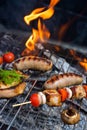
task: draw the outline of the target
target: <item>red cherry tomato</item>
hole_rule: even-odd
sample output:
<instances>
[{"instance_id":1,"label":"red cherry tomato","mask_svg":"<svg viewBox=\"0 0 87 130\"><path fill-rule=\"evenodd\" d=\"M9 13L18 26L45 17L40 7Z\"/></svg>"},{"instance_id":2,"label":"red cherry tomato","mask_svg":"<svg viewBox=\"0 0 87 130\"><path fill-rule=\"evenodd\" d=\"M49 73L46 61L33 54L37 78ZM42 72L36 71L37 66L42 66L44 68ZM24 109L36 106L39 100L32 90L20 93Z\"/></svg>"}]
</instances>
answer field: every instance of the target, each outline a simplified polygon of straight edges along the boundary
<instances>
[{"instance_id":1,"label":"red cherry tomato","mask_svg":"<svg viewBox=\"0 0 87 130\"><path fill-rule=\"evenodd\" d=\"M35 93L31 95L30 99L32 106L37 107L40 105L39 97L37 93Z\"/></svg>"},{"instance_id":2,"label":"red cherry tomato","mask_svg":"<svg viewBox=\"0 0 87 130\"><path fill-rule=\"evenodd\" d=\"M3 58L4 57L0 56L0 66L3 62Z\"/></svg>"},{"instance_id":3,"label":"red cherry tomato","mask_svg":"<svg viewBox=\"0 0 87 130\"><path fill-rule=\"evenodd\" d=\"M4 62L11 63L13 60L14 62L15 56L12 52L8 52L4 54L3 57Z\"/></svg>"}]
</instances>

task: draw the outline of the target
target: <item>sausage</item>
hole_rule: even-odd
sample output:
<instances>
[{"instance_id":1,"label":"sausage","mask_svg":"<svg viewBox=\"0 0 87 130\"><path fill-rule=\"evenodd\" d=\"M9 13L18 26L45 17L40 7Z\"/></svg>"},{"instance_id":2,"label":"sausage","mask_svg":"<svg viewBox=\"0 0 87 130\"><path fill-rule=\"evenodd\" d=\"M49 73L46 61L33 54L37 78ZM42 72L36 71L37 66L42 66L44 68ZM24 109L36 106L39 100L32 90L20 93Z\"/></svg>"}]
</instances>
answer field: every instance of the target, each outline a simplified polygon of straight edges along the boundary
<instances>
[{"instance_id":1,"label":"sausage","mask_svg":"<svg viewBox=\"0 0 87 130\"><path fill-rule=\"evenodd\" d=\"M82 76L78 75L74 73L67 73L63 74L60 74L54 75L47 80L44 84L45 85L43 85L45 89L56 89L65 87L75 85L81 84L83 80Z\"/></svg>"},{"instance_id":2,"label":"sausage","mask_svg":"<svg viewBox=\"0 0 87 130\"><path fill-rule=\"evenodd\" d=\"M46 71L52 69L52 66L53 64L51 60L45 58L34 56L25 56L23 57L22 57L18 59L15 61L14 60L13 67L16 68L18 70L34 69L35 70Z\"/></svg>"},{"instance_id":3,"label":"sausage","mask_svg":"<svg viewBox=\"0 0 87 130\"><path fill-rule=\"evenodd\" d=\"M13 88L5 89L0 89L0 98L11 98L19 95L23 93L25 89L26 85L26 84L27 83L23 82Z\"/></svg>"}]
</instances>

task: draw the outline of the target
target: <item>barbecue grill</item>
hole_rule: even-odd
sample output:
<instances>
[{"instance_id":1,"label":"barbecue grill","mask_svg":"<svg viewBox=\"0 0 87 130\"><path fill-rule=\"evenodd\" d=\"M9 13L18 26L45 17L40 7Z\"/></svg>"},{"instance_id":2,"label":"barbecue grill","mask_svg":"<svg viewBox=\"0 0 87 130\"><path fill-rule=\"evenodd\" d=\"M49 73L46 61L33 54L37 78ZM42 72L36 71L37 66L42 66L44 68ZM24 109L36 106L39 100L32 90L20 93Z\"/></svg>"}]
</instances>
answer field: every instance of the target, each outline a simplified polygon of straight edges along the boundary
<instances>
[{"instance_id":1,"label":"barbecue grill","mask_svg":"<svg viewBox=\"0 0 87 130\"><path fill-rule=\"evenodd\" d=\"M75 59L75 56L79 55L80 58L87 55L85 53L77 52L76 53L74 56L70 55L70 49L65 49L60 46L56 45L44 44L46 45L38 43L37 46L37 48L39 51L38 55L42 57L46 57L52 60L54 64L53 68L51 72L44 73L32 72L33 71L28 72L31 76L30 80L27 81L27 85L24 94L21 95L17 97L15 97L11 99L0 99L0 129L3 130L24 130L28 129L35 130L39 129L40 130L66 130L70 129L73 130L86 130L87 128L87 115L86 117L87 111L86 109L87 105L87 100L85 99L77 101L75 100L67 100L66 103L65 101L61 107L50 107L46 105L46 104L37 108L32 107L31 104L29 104L18 107L13 108L12 105L15 104L23 102L28 101L31 94L35 92L41 91L43 86L44 81L51 75L52 75L55 73L76 72L74 73L80 74L82 75L84 79L84 83L86 83L86 73L84 69L79 65L79 61ZM20 51L20 45L23 44L21 41L22 40L24 42L25 39L22 36L20 37L14 34L12 36L12 33L2 33L0 37L0 43L1 41L0 48L1 48L0 53L3 53L3 48L5 48L8 50L13 50L14 54L16 51L16 56L19 57L20 57L20 52L22 52L24 48L23 49L22 47ZM60 116L61 111L65 108L69 108L67 107L72 106L75 108L80 112L81 116L79 123L78 123L75 125L70 125L64 124L62 120L61 119L61 114ZM10 68L11 66L10 64L7 64L3 65L3 68ZM38 75L35 79L35 74ZM22 39L20 41L19 43L19 39ZM6 45L9 43L9 46ZM32 76L34 73L34 77ZM49 48L50 45L50 50Z\"/></svg>"},{"instance_id":2,"label":"barbecue grill","mask_svg":"<svg viewBox=\"0 0 87 130\"><path fill-rule=\"evenodd\" d=\"M85 15L79 14L76 13L68 10L65 10L61 8L56 8L56 15L58 12L58 20L60 15L60 19L56 24L54 23L55 26L59 23L58 27L63 24L61 22L61 17L63 14L66 18L66 20L74 17L76 21L75 22L73 26L77 23L77 33L77 37L69 43L66 41L68 41L66 37L70 34L65 35L65 38L63 42L58 42L56 38L55 38L57 30L52 28L53 34L51 39L45 43L37 43L35 47L35 50L28 54L37 55L41 57L45 57L50 59L53 63L53 67L51 71L45 73L36 71L29 70L23 71L31 76L30 77L27 82L26 80L27 85L25 90L23 94L19 96L9 99L0 99L0 130L52 130L87 130L87 99L73 100L68 100L68 99L64 102L62 106L58 107L49 107L49 106L45 104L37 108L35 108L30 104L20 106L12 108L13 103L14 104L20 104L18 103L29 101L30 95L35 92L42 91L44 82L52 75L58 73L64 73L71 72L79 74L83 76L83 83L87 83L87 69L86 71L80 63L81 62L85 62L87 66L87 60L83 61L83 59L87 59L87 47L85 43L87 39L86 40L87 22L87 18ZM25 46L25 42L31 33L19 31L10 29L12 30L4 29L3 26L0 32L0 55L4 54L7 51L11 51L15 54L16 58L20 58L21 54L25 54L24 52ZM79 111L80 115L81 115L80 120L77 124L73 125L68 125L64 123L61 119L61 112L66 108L70 108L68 107L73 107ZM4 62L4 64L0 66L4 69L10 69L12 68L12 64L5 64ZM53 22L57 20L54 15ZM75 35L72 34L72 40ZM72 30L72 32L74 31L75 32L76 30ZM82 27L79 29L80 25ZM81 46L77 46L79 45L79 42ZM82 30L82 34L80 34L81 32Z\"/></svg>"}]
</instances>

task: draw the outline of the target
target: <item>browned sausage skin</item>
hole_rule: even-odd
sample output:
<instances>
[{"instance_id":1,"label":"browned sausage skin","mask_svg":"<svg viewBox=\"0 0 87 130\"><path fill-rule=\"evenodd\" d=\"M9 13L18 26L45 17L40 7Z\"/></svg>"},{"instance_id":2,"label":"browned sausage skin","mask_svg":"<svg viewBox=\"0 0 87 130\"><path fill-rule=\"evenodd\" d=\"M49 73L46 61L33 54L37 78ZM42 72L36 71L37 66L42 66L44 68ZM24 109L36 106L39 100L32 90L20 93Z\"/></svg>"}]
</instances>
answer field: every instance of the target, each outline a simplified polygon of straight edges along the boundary
<instances>
[{"instance_id":1,"label":"browned sausage skin","mask_svg":"<svg viewBox=\"0 0 87 130\"><path fill-rule=\"evenodd\" d=\"M23 82L13 88L3 89L1 90L0 88L0 98L11 98L19 95L23 93L25 89L26 85L26 84L27 83Z\"/></svg>"},{"instance_id":2,"label":"browned sausage skin","mask_svg":"<svg viewBox=\"0 0 87 130\"><path fill-rule=\"evenodd\" d=\"M60 74L54 75L47 80L44 84L44 88L47 89L52 89L63 88L68 86L77 85L82 83L83 79L80 75L73 73L66 73L64 74Z\"/></svg>"},{"instance_id":3,"label":"browned sausage skin","mask_svg":"<svg viewBox=\"0 0 87 130\"><path fill-rule=\"evenodd\" d=\"M32 69L36 70L45 71L52 69L52 65L53 65L52 61L48 59L36 56L25 56L23 57L22 57L18 59L15 61L14 60L13 67L16 68L18 70Z\"/></svg>"}]
</instances>

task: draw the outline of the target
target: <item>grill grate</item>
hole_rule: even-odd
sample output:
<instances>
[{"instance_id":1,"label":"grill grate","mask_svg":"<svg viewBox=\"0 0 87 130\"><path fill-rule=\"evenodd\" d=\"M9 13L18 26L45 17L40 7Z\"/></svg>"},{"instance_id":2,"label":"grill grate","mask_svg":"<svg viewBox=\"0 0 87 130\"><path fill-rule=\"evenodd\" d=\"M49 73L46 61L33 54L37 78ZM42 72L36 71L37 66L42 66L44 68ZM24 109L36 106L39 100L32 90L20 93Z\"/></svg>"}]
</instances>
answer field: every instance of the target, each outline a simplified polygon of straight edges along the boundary
<instances>
[{"instance_id":1,"label":"grill grate","mask_svg":"<svg viewBox=\"0 0 87 130\"><path fill-rule=\"evenodd\" d=\"M32 82L31 80L27 82L27 86L25 91L24 94L23 94L19 96L8 100L6 99L1 99L0 102L0 129L3 130L24 130L28 129L35 130L73 130L86 130L87 128L87 115L86 117L87 111L86 109L87 105L87 100L85 99L79 101L75 101L73 100L71 104L71 101L69 101L65 102L61 107L50 107L46 105L46 104L37 108L32 107L30 104L28 105L12 108L12 105L18 103L28 101L29 97L33 92L40 91L42 90L43 82L37 81L39 80L35 80ZM50 50L47 50L49 47L46 50L45 46L44 49L40 51L39 55L46 57L47 57L52 60L54 64L52 72L49 72L47 76L49 76L48 77L54 73L58 73L73 72L80 74L82 74L84 77L84 82L86 82L86 75L78 66L78 61L76 66L77 67L73 66L73 62L75 62L73 57L70 57L69 53L66 53L66 55L64 55L64 50L62 55L62 53L55 53L53 46L51 51L51 47L50 46ZM60 115L61 111L65 108L72 105L77 108L79 105L79 109L81 116L81 118L78 124L74 125L67 125L62 122ZM79 56L82 57L82 55ZM81 71L78 70L80 69Z\"/></svg>"}]
</instances>

